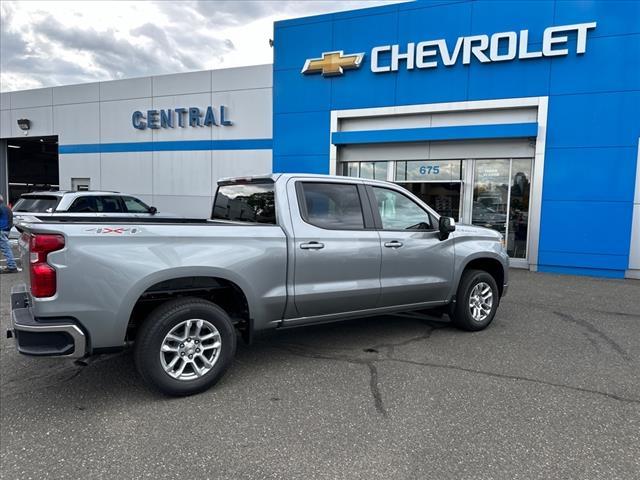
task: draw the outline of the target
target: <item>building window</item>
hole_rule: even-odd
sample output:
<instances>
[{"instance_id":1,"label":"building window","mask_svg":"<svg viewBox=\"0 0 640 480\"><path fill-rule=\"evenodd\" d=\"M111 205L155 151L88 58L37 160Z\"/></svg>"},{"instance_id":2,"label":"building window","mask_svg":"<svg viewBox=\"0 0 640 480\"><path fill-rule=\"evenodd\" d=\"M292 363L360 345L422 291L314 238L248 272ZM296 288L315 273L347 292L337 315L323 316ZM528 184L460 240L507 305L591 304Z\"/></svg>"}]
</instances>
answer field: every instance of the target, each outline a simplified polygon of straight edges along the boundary
<instances>
[{"instance_id":1,"label":"building window","mask_svg":"<svg viewBox=\"0 0 640 480\"><path fill-rule=\"evenodd\" d=\"M343 168L343 175L347 176L378 180L387 180L388 162L386 161L379 161L377 162L346 162L342 164Z\"/></svg>"}]
</instances>

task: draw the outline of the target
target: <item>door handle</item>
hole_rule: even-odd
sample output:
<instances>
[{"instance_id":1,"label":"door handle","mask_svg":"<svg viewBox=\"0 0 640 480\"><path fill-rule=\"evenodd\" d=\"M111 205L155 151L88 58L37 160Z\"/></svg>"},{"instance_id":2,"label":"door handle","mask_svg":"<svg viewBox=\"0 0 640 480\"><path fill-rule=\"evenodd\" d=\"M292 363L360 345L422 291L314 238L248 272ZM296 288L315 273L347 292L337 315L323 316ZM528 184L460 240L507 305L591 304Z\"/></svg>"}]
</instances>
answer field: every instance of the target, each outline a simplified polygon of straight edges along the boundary
<instances>
[{"instance_id":1,"label":"door handle","mask_svg":"<svg viewBox=\"0 0 640 480\"><path fill-rule=\"evenodd\" d=\"M324 248L324 244L316 241L310 241L312 242L305 243L301 243L300 246L301 249L305 249L318 250Z\"/></svg>"},{"instance_id":2,"label":"door handle","mask_svg":"<svg viewBox=\"0 0 640 480\"><path fill-rule=\"evenodd\" d=\"M384 245L385 247L390 248L399 248L403 246L403 243L399 241L397 241L393 240L395 241L385 242Z\"/></svg>"}]
</instances>

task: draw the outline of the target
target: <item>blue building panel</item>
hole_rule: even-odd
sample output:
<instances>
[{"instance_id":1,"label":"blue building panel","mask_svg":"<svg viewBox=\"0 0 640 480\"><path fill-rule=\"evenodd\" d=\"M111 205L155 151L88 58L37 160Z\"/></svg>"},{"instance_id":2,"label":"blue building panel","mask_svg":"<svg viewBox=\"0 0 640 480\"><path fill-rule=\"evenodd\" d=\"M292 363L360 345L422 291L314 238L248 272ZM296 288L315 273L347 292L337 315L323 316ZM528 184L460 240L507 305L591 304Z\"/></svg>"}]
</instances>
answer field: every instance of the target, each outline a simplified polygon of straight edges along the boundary
<instances>
[{"instance_id":1,"label":"blue building panel","mask_svg":"<svg viewBox=\"0 0 640 480\"><path fill-rule=\"evenodd\" d=\"M475 63L466 68L469 73L469 83L467 100L478 100L523 97L544 96L549 95L551 59L544 58L532 60L524 60L516 62L492 63L487 64ZM531 49L539 49L541 44L532 44Z\"/></svg>"},{"instance_id":2,"label":"blue building panel","mask_svg":"<svg viewBox=\"0 0 640 480\"><path fill-rule=\"evenodd\" d=\"M326 111L319 112L312 112L281 114L275 114L274 119L282 128L286 135L274 136L273 143L274 152L277 149L277 155L281 156L285 155L319 155L328 154L328 150L330 143L330 135L328 127L330 113ZM275 172L282 172L283 170L274 169Z\"/></svg>"},{"instance_id":3,"label":"blue building panel","mask_svg":"<svg viewBox=\"0 0 640 480\"><path fill-rule=\"evenodd\" d=\"M531 43L541 43L544 30L554 23L554 12L555 2L551 0L531 0L503 1L499 2L487 0L472 1L472 19L471 34L482 34L498 32L528 30Z\"/></svg>"},{"instance_id":4,"label":"blue building panel","mask_svg":"<svg viewBox=\"0 0 640 480\"><path fill-rule=\"evenodd\" d=\"M434 129L379 129L331 134L330 111L452 102L537 97L548 97L545 152L545 160L537 268L542 271L621 277L628 267L640 121L640 1L598 1L528 0L508 2L487 0L418 1L275 23L274 102L274 171L328 173L330 142L338 145L381 141L404 142L433 139L441 133ZM444 39L451 56L459 37L514 31L521 42L521 30L528 30L527 52L542 52L544 29L555 26L593 23L586 32L585 51L580 53L578 31L553 34L560 40L550 48L553 54L566 47L570 54L521 59L521 46L505 61L481 61L472 54L469 62L462 63L463 50L453 66L445 66L440 52L428 59L439 62L432 68L406 68L406 60L400 60L398 71L372 72L372 48L395 44L401 53L422 41ZM334 50L365 54L361 67L330 78L299 73L305 61ZM473 132L473 138L511 138L504 126L489 126L481 133L463 128L456 133ZM497 49L498 55L510 55L505 41ZM389 50L379 56L384 65L390 65ZM603 222L612 226L603 238ZM536 137L534 129L526 135Z\"/></svg>"},{"instance_id":5,"label":"blue building panel","mask_svg":"<svg viewBox=\"0 0 640 480\"><path fill-rule=\"evenodd\" d=\"M333 25L331 21L324 21L322 22L316 22L306 25L299 25L283 26L279 28L277 22L274 34L274 70L293 69L299 72L303 67L304 59L318 57L320 52L330 51L333 49L332 42L332 33ZM299 63L303 58L303 64Z\"/></svg>"},{"instance_id":6,"label":"blue building panel","mask_svg":"<svg viewBox=\"0 0 640 480\"><path fill-rule=\"evenodd\" d=\"M299 69L289 69L278 72L274 77L273 96L281 100L274 103L274 113L312 112L322 110L328 110L328 106L331 102L331 83L319 75L308 76L305 82L300 82L299 78L301 74Z\"/></svg>"},{"instance_id":7,"label":"blue building panel","mask_svg":"<svg viewBox=\"0 0 640 480\"><path fill-rule=\"evenodd\" d=\"M631 204L634 193L635 183L635 176L629 173L635 172L636 166L637 148L629 147L610 147L606 148L597 147L593 148L551 148L546 150L543 200L590 202L595 201L626 202Z\"/></svg>"},{"instance_id":8,"label":"blue building panel","mask_svg":"<svg viewBox=\"0 0 640 480\"><path fill-rule=\"evenodd\" d=\"M561 95L550 97L549 104L547 142L547 147L613 147L636 146L640 135L640 122L637 117L640 110L640 90L629 92L614 92L591 94ZM628 171L628 175L635 175L635 171Z\"/></svg>"},{"instance_id":9,"label":"blue building panel","mask_svg":"<svg viewBox=\"0 0 640 480\"><path fill-rule=\"evenodd\" d=\"M628 256L631 228L630 222L633 204L627 202L543 201L542 214L545 218L546 225L552 225L554 228L545 227L540 237L540 245L539 264L551 264L545 256L546 253L578 253L585 256L586 262L588 255ZM626 263L610 267L625 269ZM587 267L594 267L594 265L587 263L575 266Z\"/></svg>"},{"instance_id":10,"label":"blue building panel","mask_svg":"<svg viewBox=\"0 0 640 480\"><path fill-rule=\"evenodd\" d=\"M472 2L458 2L435 6L426 4L424 8L418 8L399 12L397 19L400 43L417 42L425 40L444 38L449 43L454 43L458 37L470 34ZM419 5L423 2L414 2ZM375 43L380 45L384 43Z\"/></svg>"},{"instance_id":11,"label":"blue building panel","mask_svg":"<svg viewBox=\"0 0 640 480\"><path fill-rule=\"evenodd\" d=\"M633 0L561 0L555 2L555 15L554 24L561 25L578 23L592 18L600 22L597 28L593 33L593 37L603 37L615 35L625 35L635 33L640 33L640 2Z\"/></svg>"},{"instance_id":12,"label":"blue building panel","mask_svg":"<svg viewBox=\"0 0 640 480\"><path fill-rule=\"evenodd\" d=\"M640 34L631 35L590 38L589 44L588 58L583 55L559 59L552 61L550 83L550 95L587 93L592 92L607 92L640 90ZM594 65L598 72L594 74Z\"/></svg>"}]
</instances>

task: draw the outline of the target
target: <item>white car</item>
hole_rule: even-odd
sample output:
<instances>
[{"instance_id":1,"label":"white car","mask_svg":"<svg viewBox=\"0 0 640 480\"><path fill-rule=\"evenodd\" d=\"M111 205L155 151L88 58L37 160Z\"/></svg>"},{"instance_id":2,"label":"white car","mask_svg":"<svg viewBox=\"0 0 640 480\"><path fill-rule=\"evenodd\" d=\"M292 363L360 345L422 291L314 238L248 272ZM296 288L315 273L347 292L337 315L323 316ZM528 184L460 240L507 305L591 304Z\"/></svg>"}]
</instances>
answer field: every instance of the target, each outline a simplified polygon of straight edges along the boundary
<instances>
[{"instance_id":1,"label":"white car","mask_svg":"<svg viewBox=\"0 0 640 480\"><path fill-rule=\"evenodd\" d=\"M102 191L44 191L23 194L13 207L14 223L17 227L23 223L32 223L41 221L50 216L111 217L149 217L158 215L157 209L146 204L141 200L133 196L116 192ZM21 235L14 225L9 238L11 243L16 243ZM163 213L162 217L177 217L176 215Z\"/></svg>"}]
</instances>

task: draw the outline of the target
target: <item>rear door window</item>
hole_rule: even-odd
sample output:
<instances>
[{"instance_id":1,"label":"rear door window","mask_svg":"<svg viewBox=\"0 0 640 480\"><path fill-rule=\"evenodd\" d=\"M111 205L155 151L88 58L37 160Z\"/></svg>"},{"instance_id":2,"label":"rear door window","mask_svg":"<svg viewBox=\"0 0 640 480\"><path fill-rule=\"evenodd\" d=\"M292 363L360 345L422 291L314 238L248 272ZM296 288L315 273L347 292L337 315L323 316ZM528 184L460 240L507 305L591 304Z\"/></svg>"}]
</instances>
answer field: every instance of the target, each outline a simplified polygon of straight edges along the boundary
<instances>
[{"instance_id":1,"label":"rear door window","mask_svg":"<svg viewBox=\"0 0 640 480\"><path fill-rule=\"evenodd\" d=\"M42 196L26 196L19 199L14 205L13 210L15 212L44 213L52 213L56 208L61 197L55 196Z\"/></svg>"},{"instance_id":2,"label":"rear door window","mask_svg":"<svg viewBox=\"0 0 640 480\"><path fill-rule=\"evenodd\" d=\"M306 222L321 228L335 230L355 230L364 229L364 219L360 197L357 186L353 184L337 183L330 183L302 182L302 216Z\"/></svg>"},{"instance_id":3,"label":"rear door window","mask_svg":"<svg viewBox=\"0 0 640 480\"><path fill-rule=\"evenodd\" d=\"M97 203L98 211L102 213L123 213L124 209L120 197L114 196L102 196L96 197Z\"/></svg>"},{"instance_id":4,"label":"rear door window","mask_svg":"<svg viewBox=\"0 0 640 480\"><path fill-rule=\"evenodd\" d=\"M67 211L71 213L98 213L98 205L97 207L96 197L92 196L85 196L83 197L76 198L72 204Z\"/></svg>"}]
</instances>

